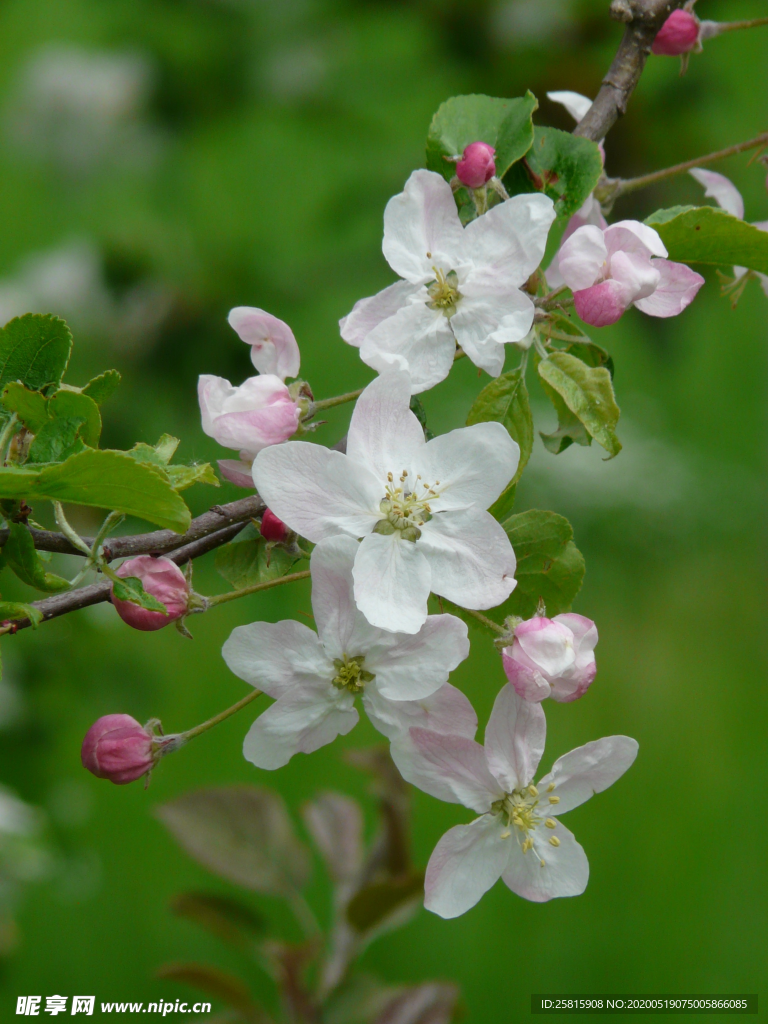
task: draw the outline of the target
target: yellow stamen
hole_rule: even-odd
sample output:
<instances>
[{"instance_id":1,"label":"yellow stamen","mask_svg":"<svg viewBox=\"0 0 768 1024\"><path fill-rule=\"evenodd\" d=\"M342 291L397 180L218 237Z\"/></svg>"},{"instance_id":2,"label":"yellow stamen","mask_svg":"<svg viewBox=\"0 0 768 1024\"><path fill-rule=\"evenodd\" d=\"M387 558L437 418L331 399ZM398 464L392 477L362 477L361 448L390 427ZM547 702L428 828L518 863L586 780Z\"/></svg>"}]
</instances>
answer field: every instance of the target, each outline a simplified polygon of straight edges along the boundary
<instances>
[{"instance_id":1,"label":"yellow stamen","mask_svg":"<svg viewBox=\"0 0 768 1024\"><path fill-rule=\"evenodd\" d=\"M560 845L560 840L556 836L552 836L551 838L550 836L549 842L552 846L557 847L561 846Z\"/></svg>"},{"instance_id":2,"label":"yellow stamen","mask_svg":"<svg viewBox=\"0 0 768 1024\"><path fill-rule=\"evenodd\" d=\"M559 796L552 796L550 797L549 798L549 803L552 804L557 804L561 801Z\"/></svg>"},{"instance_id":3,"label":"yellow stamen","mask_svg":"<svg viewBox=\"0 0 768 1024\"><path fill-rule=\"evenodd\" d=\"M546 818L545 823L546 827L552 829L556 828L557 824L555 820L551 818Z\"/></svg>"}]
</instances>

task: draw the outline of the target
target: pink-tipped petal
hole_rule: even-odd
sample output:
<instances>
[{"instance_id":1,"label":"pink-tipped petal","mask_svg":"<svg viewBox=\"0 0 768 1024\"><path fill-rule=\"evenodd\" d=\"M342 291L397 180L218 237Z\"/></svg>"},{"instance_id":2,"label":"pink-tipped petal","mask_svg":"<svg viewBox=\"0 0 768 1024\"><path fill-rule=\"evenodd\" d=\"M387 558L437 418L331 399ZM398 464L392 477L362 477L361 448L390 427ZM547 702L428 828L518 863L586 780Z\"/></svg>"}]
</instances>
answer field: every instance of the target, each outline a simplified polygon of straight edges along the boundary
<instances>
[{"instance_id":1,"label":"pink-tipped petal","mask_svg":"<svg viewBox=\"0 0 768 1024\"><path fill-rule=\"evenodd\" d=\"M614 254L611 260L611 279L622 285L625 289L624 300L628 305L654 293L660 282L660 275L657 265L659 260L653 260L644 254L621 251Z\"/></svg>"},{"instance_id":2,"label":"pink-tipped petal","mask_svg":"<svg viewBox=\"0 0 768 1024\"><path fill-rule=\"evenodd\" d=\"M626 310L625 289L620 283L612 280L608 280L581 291L574 292L574 304L578 315L584 322L596 327L602 327L610 325L618 321Z\"/></svg>"},{"instance_id":3,"label":"pink-tipped petal","mask_svg":"<svg viewBox=\"0 0 768 1024\"><path fill-rule=\"evenodd\" d=\"M648 315L659 317L669 317L677 315L690 305L704 282L704 278L684 264L661 259L653 260L653 265L660 275L660 282L653 294L635 302L636 307Z\"/></svg>"},{"instance_id":4,"label":"pink-tipped petal","mask_svg":"<svg viewBox=\"0 0 768 1024\"><path fill-rule=\"evenodd\" d=\"M611 225L605 229L604 235L606 246L610 257L617 252L634 253L651 256L666 257L668 253L659 234L652 228L640 222L632 220L625 220Z\"/></svg>"},{"instance_id":5,"label":"pink-tipped petal","mask_svg":"<svg viewBox=\"0 0 768 1024\"><path fill-rule=\"evenodd\" d=\"M740 192L732 182L725 176L716 172L701 168L693 168L689 172L699 183L705 187L705 196L713 198L722 209L739 219L744 220L744 202Z\"/></svg>"},{"instance_id":6,"label":"pink-tipped petal","mask_svg":"<svg viewBox=\"0 0 768 1024\"><path fill-rule=\"evenodd\" d=\"M292 330L286 323L263 310L255 307L236 307L229 311L228 322L244 342L251 346L251 361L259 373L273 374L283 379L297 376L300 368L300 357L299 348Z\"/></svg>"},{"instance_id":7,"label":"pink-tipped petal","mask_svg":"<svg viewBox=\"0 0 768 1024\"><path fill-rule=\"evenodd\" d=\"M467 825L456 826L445 833L435 848L428 864L425 880L425 908L446 919L457 917L473 907L498 880L508 865L514 841L502 838L504 831L497 816L484 816Z\"/></svg>"},{"instance_id":8,"label":"pink-tipped petal","mask_svg":"<svg viewBox=\"0 0 768 1024\"><path fill-rule=\"evenodd\" d=\"M602 230L595 225L585 225L576 229L562 245L558 255L559 272L564 282L575 292L589 288L602 277L605 271L608 252Z\"/></svg>"},{"instance_id":9,"label":"pink-tipped petal","mask_svg":"<svg viewBox=\"0 0 768 1024\"><path fill-rule=\"evenodd\" d=\"M543 754L546 736L546 719L540 704L529 702L520 697L510 685L505 685L497 696L485 733L485 752L489 770L506 792L523 789L531 782Z\"/></svg>"},{"instance_id":10,"label":"pink-tipped petal","mask_svg":"<svg viewBox=\"0 0 768 1024\"><path fill-rule=\"evenodd\" d=\"M218 466L222 476L227 480L237 486L251 490L255 489L252 476L252 461L226 459L228 460L218 460Z\"/></svg>"}]
</instances>

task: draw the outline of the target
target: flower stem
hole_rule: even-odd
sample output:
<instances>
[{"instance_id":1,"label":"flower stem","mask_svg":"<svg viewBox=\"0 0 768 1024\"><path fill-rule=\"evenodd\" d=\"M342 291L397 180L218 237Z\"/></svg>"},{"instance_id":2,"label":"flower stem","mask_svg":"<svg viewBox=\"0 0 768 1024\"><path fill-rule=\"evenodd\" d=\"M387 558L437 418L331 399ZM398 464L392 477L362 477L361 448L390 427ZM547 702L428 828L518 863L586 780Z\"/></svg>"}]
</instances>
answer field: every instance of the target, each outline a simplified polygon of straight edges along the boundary
<instances>
[{"instance_id":1,"label":"flower stem","mask_svg":"<svg viewBox=\"0 0 768 1024\"><path fill-rule=\"evenodd\" d=\"M0 434L0 454L2 457L3 466L6 463L8 451L7 452L18 422L17 414L13 413L5 425Z\"/></svg>"},{"instance_id":2,"label":"flower stem","mask_svg":"<svg viewBox=\"0 0 768 1024\"><path fill-rule=\"evenodd\" d=\"M483 624L487 627L501 635L505 635L508 631L505 627L495 622L478 611L464 608L463 610Z\"/></svg>"},{"instance_id":3,"label":"flower stem","mask_svg":"<svg viewBox=\"0 0 768 1024\"><path fill-rule=\"evenodd\" d=\"M545 295L535 299L534 303L537 307L548 311L554 305L560 305L565 300L555 301L561 294L567 290L567 285L563 284Z\"/></svg>"},{"instance_id":4,"label":"flower stem","mask_svg":"<svg viewBox=\"0 0 768 1024\"><path fill-rule=\"evenodd\" d=\"M304 570L238 590L206 598L207 607L211 607L244 597L283 584L292 582L310 577L310 570Z\"/></svg>"},{"instance_id":5,"label":"flower stem","mask_svg":"<svg viewBox=\"0 0 768 1024\"><path fill-rule=\"evenodd\" d=\"M608 198L613 199L633 191L646 187L655 183L688 171L702 164L713 162L752 149L768 145L768 132L764 132L752 139L700 157L649 174L627 179L619 179L613 183L609 182L607 186Z\"/></svg>"},{"instance_id":6,"label":"flower stem","mask_svg":"<svg viewBox=\"0 0 768 1024\"><path fill-rule=\"evenodd\" d=\"M319 411L341 405L357 399L362 394L363 388L357 390L327 399L316 401L313 406L313 411Z\"/></svg>"},{"instance_id":7,"label":"flower stem","mask_svg":"<svg viewBox=\"0 0 768 1024\"><path fill-rule=\"evenodd\" d=\"M91 557L91 550L85 542L76 532L71 526L66 518L62 505L59 501L53 501L54 513L57 524L62 532L74 547L78 548L81 552L87 556Z\"/></svg>"},{"instance_id":8,"label":"flower stem","mask_svg":"<svg viewBox=\"0 0 768 1024\"><path fill-rule=\"evenodd\" d=\"M754 19L729 22L724 22L708 21L702 22L702 27L707 26L702 35L702 39L711 38L726 32L763 26L768 24L768 17L761 17Z\"/></svg>"},{"instance_id":9,"label":"flower stem","mask_svg":"<svg viewBox=\"0 0 768 1024\"><path fill-rule=\"evenodd\" d=\"M197 726L180 734L180 740L185 743L189 740L197 736L220 723L240 710L261 695L262 691L255 689L239 701L230 707Z\"/></svg>"}]
</instances>

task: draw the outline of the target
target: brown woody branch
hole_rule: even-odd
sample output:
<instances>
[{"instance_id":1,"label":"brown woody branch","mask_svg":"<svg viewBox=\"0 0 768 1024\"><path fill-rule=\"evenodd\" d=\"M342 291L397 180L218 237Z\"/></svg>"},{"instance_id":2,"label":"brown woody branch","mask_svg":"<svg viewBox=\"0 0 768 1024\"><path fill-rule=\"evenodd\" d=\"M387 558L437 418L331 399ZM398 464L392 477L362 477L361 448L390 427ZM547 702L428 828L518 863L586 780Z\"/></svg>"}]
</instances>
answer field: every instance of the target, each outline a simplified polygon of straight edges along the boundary
<instances>
[{"instance_id":1,"label":"brown woody branch","mask_svg":"<svg viewBox=\"0 0 768 1024\"><path fill-rule=\"evenodd\" d=\"M611 17L626 24L625 32L617 53L591 107L575 129L573 134L597 141L602 140L621 115L625 113L628 101L638 82L656 35L672 11L682 6L684 0L613 0L610 9Z\"/></svg>"}]
</instances>

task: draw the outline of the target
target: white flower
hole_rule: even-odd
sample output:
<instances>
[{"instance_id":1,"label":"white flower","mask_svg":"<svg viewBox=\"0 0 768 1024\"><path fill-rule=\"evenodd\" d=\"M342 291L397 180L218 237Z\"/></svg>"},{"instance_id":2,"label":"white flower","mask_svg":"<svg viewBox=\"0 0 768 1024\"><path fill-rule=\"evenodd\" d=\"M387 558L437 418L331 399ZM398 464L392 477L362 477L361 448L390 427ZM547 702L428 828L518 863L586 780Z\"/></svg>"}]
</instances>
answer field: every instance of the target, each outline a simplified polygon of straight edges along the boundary
<instances>
[{"instance_id":1,"label":"white flower","mask_svg":"<svg viewBox=\"0 0 768 1024\"><path fill-rule=\"evenodd\" d=\"M273 374L263 374L247 379L241 386L234 386L226 379L210 375L200 375L198 385L198 393L203 431L225 447L241 450L241 460L252 460L258 452L267 446L282 443L295 433L299 425L300 408L281 379Z\"/></svg>"},{"instance_id":2,"label":"white flower","mask_svg":"<svg viewBox=\"0 0 768 1024\"><path fill-rule=\"evenodd\" d=\"M459 731L463 736L473 737L478 723L468 698L446 681L450 672L469 655L466 624L452 615L432 615L415 635L392 634L371 626L356 608L352 592L352 569L358 544L349 536L324 540L311 554L312 602L318 634L297 621L259 622L235 628L223 648L223 658L235 674L277 700L255 721L244 741L244 756L259 768L275 769L285 765L296 752L311 753L340 735L346 735L359 721L354 699L359 695L372 724L390 740L416 724L434 731Z\"/></svg>"},{"instance_id":3,"label":"white flower","mask_svg":"<svg viewBox=\"0 0 768 1024\"><path fill-rule=\"evenodd\" d=\"M534 310L531 298L520 290L542 259L549 229L555 217L553 202L542 194L516 195L462 228L450 185L436 172L418 170L411 175L402 193L392 198L385 209L383 252L392 269L404 278L376 295L359 301L340 325L343 339L360 348L362 360L381 373L394 368L409 371L414 393L428 389L448 376L458 343L473 362L493 376L502 373L505 343L523 340L532 326Z\"/></svg>"},{"instance_id":4,"label":"white flower","mask_svg":"<svg viewBox=\"0 0 768 1024\"><path fill-rule=\"evenodd\" d=\"M446 919L459 916L475 905L500 877L510 889L525 899L541 903L555 897L579 895L586 888L590 871L586 855L569 830L554 817L576 807L617 780L632 764L639 748L635 740L624 736L607 737L581 746L555 761L552 771L534 785L533 778L544 749L547 722L540 704L526 702L507 684L498 694L485 735L485 747L466 737L446 735L415 728L392 744L392 754L402 775L408 781L441 800L462 804L482 815L470 824L453 827L440 839L429 861L425 883L425 907Z\"/></svg>"},{"instance_id":5,"label":"white flower","mask_svg":"<svg viewBox=\"0 0 768 1024\"><path fill-rule=\"evenodd\" d=\"M701 184L705 187L705 196L713 198L721 208L731 215L743 221L745 212L743 198L734 184L725 176L715 172L700 168L693 168L689 173ZM738 284L750 271L746 267L734 266L734 274ZM754 270L761 283L764 293L768 296L768 276ZM764 231L768 231L768 221L752 222L752 226Z\"/></svg>"},{"instance_id":6,"label":"white flower","mask_svg":"<svg viewBox=\"0 0 768 1024\"><path fill-rule=\"evenodd\" d=\"M458 429L425 442L423 430L409 407L411 385L407 373L393 372L377 377L358 399L349 427L346 454L297 440L261 451L253 465L254 485L270 509L294 531L314 542L341 534L363 540L357 548L353 572L355 602L371 624L389 630L415 634L425 622L430 591L471 609L492 608L503 602L515 586L515 557L506 533L486 510L515 474L520 450L500 423L489 422Z\"/></svg>"}]
</instances>

